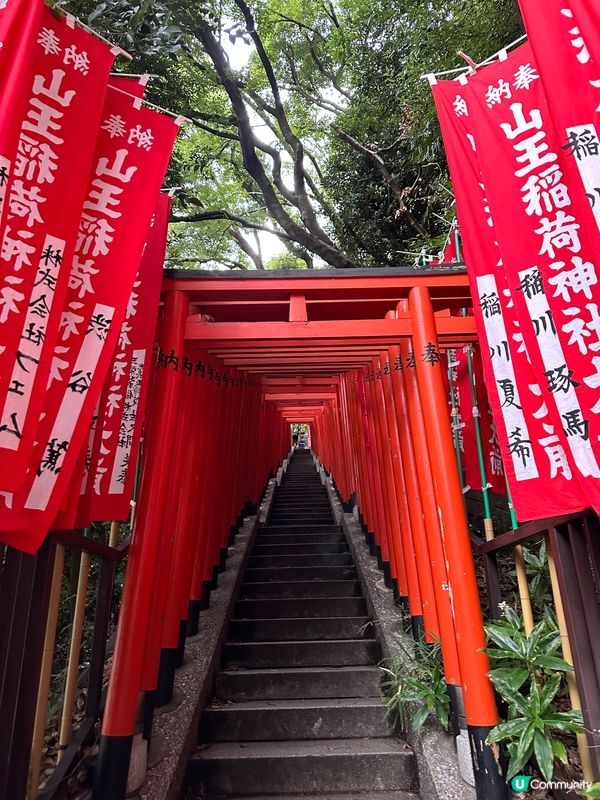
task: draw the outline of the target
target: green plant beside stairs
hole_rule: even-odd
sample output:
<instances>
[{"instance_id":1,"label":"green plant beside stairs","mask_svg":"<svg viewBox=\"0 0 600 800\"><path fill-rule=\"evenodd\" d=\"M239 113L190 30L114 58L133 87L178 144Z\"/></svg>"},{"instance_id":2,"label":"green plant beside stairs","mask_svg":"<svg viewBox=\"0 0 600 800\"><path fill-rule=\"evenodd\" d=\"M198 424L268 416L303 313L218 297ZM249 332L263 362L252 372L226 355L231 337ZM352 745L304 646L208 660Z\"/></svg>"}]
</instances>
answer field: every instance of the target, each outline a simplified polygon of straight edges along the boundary
<instances>
[{"instance_id":1,"label":"green plant beside stairs","mask_svg":"<svg viewBox=\"0 0 600 800\"><path fill-rule=\"evenodd\" d=\"M385 677L382 683L386 696L386 703L391 713L395 715L401 728L405 731L408 718L414 731L423 726L430 714L434 714L446 730L449 723L450 701L444 675L439 642L433 645L415 641L411 646L411 653L403 643L399 645L405 658L399 657L389 668L382 667Z\"/></svg>"},{"instance_id":2,"label":"green plant beside stairs","mask_svg":"<svg viewBox=\"0 0 600 800\"><path fill-rule=\"evenodd\" d=\"M535 626L528 638L525 634L521 618L513 609L504 606L504 620L489 622L485 627L490 645L485 651L490 658L493 667L489 675L498 695L507 706L507 719L494 728L488 736L488 743L505 743L510 758L507 775L508 779L520 773L533 757L544 779L552 780L555 758L566 764L567 752L564 743L555 737L555 733L580 733L583 729L581 713L577 711L559 711L556 707L556 700L566 672L572 671L572 667L558 655L560 644L560 634L553 619L548 614Z\"/></svg>"}]
</instances>

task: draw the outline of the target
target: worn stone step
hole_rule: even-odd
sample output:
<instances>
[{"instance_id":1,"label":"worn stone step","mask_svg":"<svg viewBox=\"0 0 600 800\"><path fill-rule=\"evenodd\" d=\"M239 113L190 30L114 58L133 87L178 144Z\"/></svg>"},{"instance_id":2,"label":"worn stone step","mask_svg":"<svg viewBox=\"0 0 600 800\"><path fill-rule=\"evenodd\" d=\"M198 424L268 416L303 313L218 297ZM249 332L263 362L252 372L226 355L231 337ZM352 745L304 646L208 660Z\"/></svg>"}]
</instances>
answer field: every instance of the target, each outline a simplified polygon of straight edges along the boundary
<instances>
[{"instance_id":1,"label":"worn stone step","mask_svg":"<svg viewBox=\"0 0 600 800\"><path fill-rule=\"evenodd\" d=\"M286 568L303 567L321 567L325 566L334 567L339 567L348 566L353 564L351 552L297 554L292 553L265 555L256 555L252 551L248 563L248 568L252 569L259 568L271 568L282 567Z\"/></svg>"},{"instance_id":2,"label":"worn stone step","mask_svg":"<svg viewBox=\"0 0 600 800\"><path fill-rule=\"evenodd\" d=\"M381 685L382 673L380 668L369 666L332 667L260 669L218 672L216 679L216 696L223 700L235 702L256 699L338 698L382 697Z\"/></svg>"},{"instance_id":3,"label":"worn stone step","mask_svg":"<svg viewBox=\"0 0 600 800\"><path fill-rule=\"evenodd\" d=\"M285 534L272 533L264 534L260 532L255 540L256 545L279 544L320 544L327 543L346 542L344 534L340 532L310 533L299 532L294 534L287 533Z\"/></svg>"},{"instance_id":4,"label":"worn stone step","mask_svg":"<svg viewBox=\"0 0 600 800\"><path fill-rule=\"evenodd\" d=\"M337 597L361 596L361 588L358 580L322 580L320 581L259 582L247 583L241 587L241 599L275 597L284 598Z\"/></svg>"},{"instance_id":5,"label":"worn stone step","mask_svg":"<svg viewBox=\"0 0 600 800\"><path fill-rule=\"evenodd\" d=\"M285 556L319 555L346 554L350 552L347 543L343 541L332 541L334 542L316 543L310 544L306 543L274 544L255 545L251 552L251 557Z\"/></svg>"},{"instance_id":6,"label":"worn stone step","mask_svg":"<svg viewBox=\"0 0 600 800\"><path fill-rule=\"evenodd\" d=\"M347 597L291 598L254 599L240 600L236 603L235 615L237 620L250 619L300 618L341 617L364 617L367 613L366 600L362 597Z\"/></svg>"},{"instance_id":7,"label":"worn stone step","mask_svg":"<svg viewBox=\"0 0 600 800\"><path fill-rule=\"evenodd\" d=\"M403 742L394 738L378 739L348 739L305 741L219 743L202 747L192 755L188 763L187 776L189 784L198 786L206 794L238 794L244 796L255 794L274 794L366 791L381 790L414 790L415 774L414 755Z\"/></svg>"},{"instance_id":8,"label":"worn stone step","mask_svg":"<svg viewBox=\"0 0 600 800\"><path fill-rule=\"evenodd\" d=\"M267 741L350 738L383 738L392 734L386 706L380 698L318 699L248 701L232 704L216 704L207 708L203 713L200 725L200 742Z\"/></svg>"},{"instance_id":9,"label":"worn stone step","mask_svg":"<svg viewBox=\"0 0 600 800\"><path fill-rule=\"evenodd\" d=\"M367 616L349 617L333 617L309 618L304 617L245 620L241 619L233 619L230 624L229 631L229 642L266 642L312 640L329 640L373 638L374 628Z\"/></svg>"},{"instance_id":10,"label":"worn stone step","mask_svg":"<svg viewBox=\"0 0 600 800\"><path fill-rule=\"evenodd\" d=\"M381 659L381 647L376 639L351 639L349 640L318 641L242 642L227 642L222 651L222 664L225 669L240 667L255 669L264 667L281 668L285 667L342 666L374 665Z\"/></svg>"},{"instance_id":11,"label":"worn stone step","mask_svg":"<svg viewBox=\"0 0 600 800\"><path fill-rule=\"evenodd\" d=\"M356 578L356 569L353 564L349 566L314 566L251 568L246 569L244 576L244 583L258 582L318 581L323 580L350 580Z\"/></svg>"}]
</instances>

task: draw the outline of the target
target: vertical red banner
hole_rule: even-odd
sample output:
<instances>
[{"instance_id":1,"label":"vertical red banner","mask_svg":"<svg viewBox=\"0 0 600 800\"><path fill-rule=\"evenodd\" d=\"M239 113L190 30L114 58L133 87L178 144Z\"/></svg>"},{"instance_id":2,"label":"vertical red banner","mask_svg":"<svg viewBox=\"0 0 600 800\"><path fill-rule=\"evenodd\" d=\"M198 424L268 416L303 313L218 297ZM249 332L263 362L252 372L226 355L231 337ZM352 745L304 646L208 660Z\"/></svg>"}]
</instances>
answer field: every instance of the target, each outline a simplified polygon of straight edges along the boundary
<instances>
[{"instance_id":1,"label":"vertical red banner","mask_svg":"<svg viewBox=\"0 0 600 800\"><path fill-rule=\"evenodd\" d=\"M597 234L593 220L589 226L590 204L572 174L572 157L565 152L549 114L545 95L530 44L526 44L468 79L473 98L472 108L480 164L512 294L525 347L533 365L550 418L545 444L555 470L569 476L575 473L591 505L600 508L600 416L600 358L594 354L600 349L600 319L597 306L599 298L593 241Z\"/></svg>"},{"instance_id":2,"label":"vertical red banner","mask_svg":"<svg viewBox=\"0 0 600 800\"><path fill-rule=\"evenodd\" d=\"M114 54L107 45L64 20L58 20L45 8L37 38L32 79L27 91L25 114L16 124L19 134L18 147L6 197L5 225L0 251L0 491L15 491L22 484L30 460L38 422L46 399L46 391L66 295L72 280L69 271L76 242L89 175L91 171L105 92Z\"/></svg>"},{"instance_id":3,"label":"vertical red banner","mask_svg":"<svg viewBox=\"0 0 600 800\"><path fill-rule=\"evenodd\" d=\"M482 364L502 457L515 508L521 521L582 509L588 504L576 477L556 468L548 428L549 424L547 408L525 347L512 295L507 284L494 219L487 196L487 189L478 160L479 142L473 122L472 98L467 86L455 81L439 81L432 86L452 179L462 237L462 246L472 288L475 315L483 353ZM493 428L489 439L495 439Z\"/></svg>"},{"instance_id":4,"label":"vertical red banner","mask_svg":"<svg viewBox=\"0 0 600 800\"><path fill-rule=\"evenodd\" d=\"M55 517L89 433L90 423L117 346L122 344L128 335L123 326L158 192L163 180L179 125L177 121L142 106L141 100L111 89L103 110L92 175L83 209L75 253L68 277L69 288L63 310L50 378L44 399L45 415L38 425L31 469L24 485L17 494L7 496L1 522L4 540L24 550L33 551L39 546Z\"/></svg>"},{"instance_id":5,"label":"vertical red banner","mask_svg":"<svg viewBox=\"0 0 600 800\"><path fill-rule=\"evenodd\" d=\"M95 441L90 456L90 467L84 479L85 494L80 505L85 520L80 522L81 527L93 520L128 520L136 475L136 467L142 429L161 287L171 202L171 197L162 193L158 199L145 250L129 301L112 367L106 380L95 427Z\"/></svg>"},{"instance_id":6,"label":"vertical red banner","mask_svg":"<svg viewBox=\"0 0 600 800\"><path fill-rule=\"evenodd\" d=\"M0 12L0 119L2 123L0 130L0 232L1 232L5 206L5 198L18 141L21 122L28 94L31 88L32 71L44 5L42 0L4 0Z\"/></svg>"}]
</instances>

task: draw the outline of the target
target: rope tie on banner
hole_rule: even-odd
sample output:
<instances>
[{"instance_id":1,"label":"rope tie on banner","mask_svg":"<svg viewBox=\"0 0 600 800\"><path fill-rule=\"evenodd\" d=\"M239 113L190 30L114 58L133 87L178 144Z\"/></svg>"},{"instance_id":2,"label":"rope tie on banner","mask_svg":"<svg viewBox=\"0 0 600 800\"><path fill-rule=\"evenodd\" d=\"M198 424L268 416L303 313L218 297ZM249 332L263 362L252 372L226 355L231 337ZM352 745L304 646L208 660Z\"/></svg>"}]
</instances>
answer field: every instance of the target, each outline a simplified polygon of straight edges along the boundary
<instances>
[{"instance_id":1,"label":"rope tie on banner","mask_svg":"<svg viewBox=\"0 0 600 800\"><path fill-rule=\"evenodd\" d=\"M465 75L472 74L475 70L487 65L492 62L497 58L500 60L506 60L508 51L519 45L528 37L524 34L477 65L471 58L458 50L458 55L466 60L469 66L466 72L464 67L460 67L433 73L426 73L420 76L420 79L429 81L430 85L436 85L438 77L449 75L455 75L462 72ZM463 76L459 76L459 82Z\"/></svg>"},{"instance_id":2,"label":"rope tie on banner","mask_svg":"<svg viewBox=\"0 0 600 800\"><path fill-rule=\"evenodd\" d=\"M140 85L146 86L150 79L157 78L160 76L156 74L147 73L139 74L116 72L111 72L109 75L110 78L122 78L139 79Z\"/></svg>"},{"instance_id":3,"label":"rope tie on banner","mask_svg":"<svg viewBox=\"0 0 600 800\"><path fill-rule=\"evenodd\" d=\"M60 7L56 6L51 9L52 12L65 18L66 23L72 30L76 26L87 32L107 45L111 48L111 52L117 56L121 55L129 60L133 60L133 56L119 46L115 45L103 36L77 18Z\"/></svg>"},{"instance_id":4,"label":"rope tie on banner","mask_svg":"<svg viewBox=\"0 0 600 800\"><path fill-rule=\"evenodd\" d=\"M186 123L192 124L192 120L182 115L177 114L169 110L156 105L139 97L135 97L127 92L109 84L110 89L125 95L133 99L133 106L138 110L144 107L149 108L160 113L162 113L175 119L175 123L180 126Z\"/></svg>"},{"instance_id":5,"label":"rope tie on banner","mask_svg":"<svg viewBox=\"0 0 600 800\"><path fill-rule=\"evenodd\" d=\"M481 415L477 406L473 406L472 410L472 414L474 418L479 418L482 416Z\"/></svg>"}]
</instances>

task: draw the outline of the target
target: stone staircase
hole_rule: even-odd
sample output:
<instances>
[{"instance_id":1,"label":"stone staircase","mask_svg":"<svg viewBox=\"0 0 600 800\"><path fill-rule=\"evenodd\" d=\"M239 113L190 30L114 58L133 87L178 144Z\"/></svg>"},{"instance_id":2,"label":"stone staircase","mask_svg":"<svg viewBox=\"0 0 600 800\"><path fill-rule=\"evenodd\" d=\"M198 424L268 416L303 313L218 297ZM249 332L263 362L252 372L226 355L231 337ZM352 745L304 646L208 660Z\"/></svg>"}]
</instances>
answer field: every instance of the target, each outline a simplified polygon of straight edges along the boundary
<instances>
[{"instance_id":1,"label":"stone staircase","mask_svg":"<svg viewBox=\"0 0 600 800\"><path fill-rule=\"evenodd\" d=\"M334 523L328 499L308 451L296 451L274 500L267 527L259 528L222 655L222 670L217 674L215 698L201 716L200 746L188 761L187 780L188 797L231 798L328 798L332 800L417 800L414 754L390 728L382 698L378 663L381 653L344 535Z\"/></svg>"}]
</instances>

